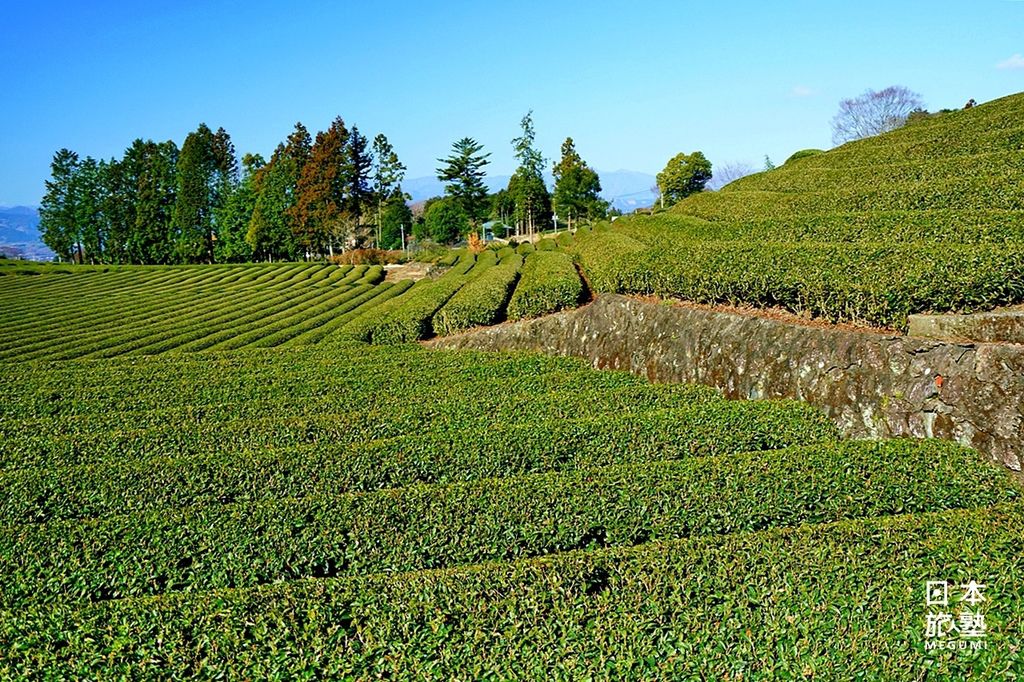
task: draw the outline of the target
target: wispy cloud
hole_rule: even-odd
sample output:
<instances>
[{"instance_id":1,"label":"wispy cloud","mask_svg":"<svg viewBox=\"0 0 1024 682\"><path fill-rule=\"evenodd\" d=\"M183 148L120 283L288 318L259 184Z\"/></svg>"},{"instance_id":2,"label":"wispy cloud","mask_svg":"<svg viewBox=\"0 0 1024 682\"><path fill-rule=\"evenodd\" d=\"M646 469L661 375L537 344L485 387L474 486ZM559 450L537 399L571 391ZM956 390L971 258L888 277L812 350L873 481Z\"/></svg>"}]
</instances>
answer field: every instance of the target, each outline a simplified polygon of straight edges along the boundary
<instances>
[{"instance_id":1,"label":"wispy cloud","mask_svg":"<svg viewBox=\"0 0 1024 682\"><path fill-rule=\"evenodd\" d=\"M791 92L793 96L800 97L808 97L814 94L814 91L810 88L806 86L802 85L798 85L793 87ZM1020 55L1015 55L1016 57L1020 57Z\"/></svg>"},{"instance_id":2,"label":"wispy cloud","mask_svg":"<svg viewBox=\"0 0 1024 682\"><path fill-rule=\"evenodd\" d=\"M1012 69L1024 69L1024 56L1020 53L1016 53L1007 59L996 64L996 68L1005 70Z\"/></svg>"}]
</instances>

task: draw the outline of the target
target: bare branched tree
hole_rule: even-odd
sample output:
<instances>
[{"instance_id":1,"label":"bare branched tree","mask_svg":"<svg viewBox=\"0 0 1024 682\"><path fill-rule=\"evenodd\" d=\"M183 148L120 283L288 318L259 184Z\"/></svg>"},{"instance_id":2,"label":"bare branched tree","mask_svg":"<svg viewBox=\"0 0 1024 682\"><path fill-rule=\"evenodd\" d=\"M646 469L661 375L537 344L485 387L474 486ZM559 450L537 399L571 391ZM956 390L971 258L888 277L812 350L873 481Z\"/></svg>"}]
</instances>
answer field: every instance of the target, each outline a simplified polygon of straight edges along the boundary
<instances>
[{"instance_id":1,"label":"bare branched tree","mask_svg":"<svg viewBox=\"0 0 1024 682\"><path fill-rule=\"evenodd\" d=\"M833 142L838 145L850 141L869 137L901 127L906 121L909 114L916 109L922 109L923 105L920 95L902 86L890 86L880 91L868 90L857 98L841 100L839 110L832 122Z\"/></svg>"},{"instance_id":2,"label":"bare branched tree","mask_svg":"<svg viewBox=\"0 0 1024 682\"><path fill-rule=\"evenodd\" d=\"M758 171L750 164L743 162L729 162L716 165L713 171L713 175L707 186L710 190L717 190L734 181Z\"/></svg>"}]
</instances>

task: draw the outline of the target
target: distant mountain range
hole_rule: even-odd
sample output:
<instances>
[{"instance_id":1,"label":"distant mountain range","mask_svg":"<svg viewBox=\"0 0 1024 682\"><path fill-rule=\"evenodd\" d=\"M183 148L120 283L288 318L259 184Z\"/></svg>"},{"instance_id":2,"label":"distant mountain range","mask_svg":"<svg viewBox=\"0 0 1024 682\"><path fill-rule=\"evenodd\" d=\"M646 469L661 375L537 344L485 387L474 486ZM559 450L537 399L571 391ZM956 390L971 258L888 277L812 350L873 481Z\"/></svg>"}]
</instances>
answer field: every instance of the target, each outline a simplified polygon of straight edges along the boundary
<instances>
[{"instance_id":1,"label":"distant mountain range","mask_svg":"<svg viewBox=\"0 0 1024 682\"><path fill-rule=\"evenodd\" d=\"M614 207L626 213L653 205L657 196L650 188L656 184L655 176L646 173L624 170L609 172L598 171L602 187L602 197L611 202ZM432 176L408 179L403 182L403 189L412 196L413 204L432 197L444 195L444 184ZM485 184L491 193L507 187L510 175L495 175L486 177ZM544 177L550 189L554 182L552 175L548 174Z\"/></svg>"},{"instance_id":2,"label":"distant mountain range","mask_svg":"<svg viewBox=\"0 0 1024 682\"><path fill-rule=\"evenodd\" d=\"M42 243L38 227L40 219L36 207L22 206L4 207L0 206L0 251L6 255L36 260L51 260L54 256L53 252Z\"/></svg>"}]
</instances>

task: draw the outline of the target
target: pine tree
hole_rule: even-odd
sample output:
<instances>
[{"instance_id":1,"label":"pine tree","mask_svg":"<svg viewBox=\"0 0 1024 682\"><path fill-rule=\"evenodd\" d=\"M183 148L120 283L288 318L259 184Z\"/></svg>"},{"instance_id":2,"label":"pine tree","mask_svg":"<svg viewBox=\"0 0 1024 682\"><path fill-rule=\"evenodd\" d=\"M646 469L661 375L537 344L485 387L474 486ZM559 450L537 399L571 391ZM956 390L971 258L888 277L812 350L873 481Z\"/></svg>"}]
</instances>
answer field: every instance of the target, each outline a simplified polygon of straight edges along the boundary
<instances>
[{"instance_id":1,"label":"pine tree","mask_svg":"<svg viewBox=\"0 0 1024 682\"><path fill-rule=\"evenodd\" d=\"M51 164L51 179L45 182L46 192L40 204L40 229L44 243L48 246L62 259L74 260L81 252L81 241L76 222L76 212L74 188L74 179L79 163L78 154L64 148L56 152Z\"/></svg>"},{"instance_id":2,"label":"pine tree","mask_svg":"<svg viewBox=\"0 0 1024 682\"><path fill-rule=\"evenodd\" d=\"M437 159L444 165L436 170L439 181L446 182L445 193L457 201L465 214L474 226L487 215L487 190L483 182L485 175L484 167L489 164L490 153L481 154L483 146L471 138L465 137L453 143L451 154L444 159Z\"/></svg>"}]
</instances>

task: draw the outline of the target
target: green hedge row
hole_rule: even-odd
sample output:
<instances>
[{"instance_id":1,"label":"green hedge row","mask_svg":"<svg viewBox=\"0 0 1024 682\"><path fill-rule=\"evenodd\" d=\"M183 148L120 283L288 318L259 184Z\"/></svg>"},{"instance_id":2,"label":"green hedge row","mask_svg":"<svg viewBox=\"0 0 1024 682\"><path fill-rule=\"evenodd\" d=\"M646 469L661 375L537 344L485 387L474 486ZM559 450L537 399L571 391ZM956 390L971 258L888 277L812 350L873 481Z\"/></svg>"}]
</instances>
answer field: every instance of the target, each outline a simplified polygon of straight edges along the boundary
<instances>
[{"instance_id":1,"label":"green hedge row","mask_svg":"<svg viewBox=\"0 0 1024 682\"><path fill-rule=\"evenodd\" d=\"M1024 535L1024 507L1018 503L977 510L903 516L701 538L443 570L299 581L262 587L124 600L82 608L75 604L44 605L2 613L0 676L65 679L191 677L197 673L251 678L418 679L734 679L738 677L773 679L919 679L923 674L940 679L991 679L1011 677L1020 669L1018 625L1024 618ZM986 583L987 646L977 651L925 651L925 580Z\"/></svg>"},{"instance_id":2,"label":"green hedge row","mask_svg":"<svg viewBox=\"0 0 1024 682\"><path fill-rule=\"evenodd\" d=\"M413 280L400 280L396 282L384 282L371 288L365 293L352 301L353 308L343 311L339 309L333 317L325 323L304 331L298 335L283 342L281 346L301 346L315 344L330 337L337 331L366 311L402 294L414 285Z\"/></svg>"},{"instance_id":3,"label":"green hedge row","mask_svg":"<svg viewBox=\"0 0 1024 682\"><path fill-rule=\"evenodd\" d=\"M508 318L513 320L539 316L555 312L562 309L576 307L584 297L583 284L577 272L571 256L562 252L536 252L527 257L522 270L522 276L508 304Z\"/></svg>"},{"instance_id":4,"label":"green hedge row","mask_svg":"<svg viewBox=\"0 0 1024 682\"><path fill-rule=\"evenodd\" d=\"M335 400L339 411L359 406L379 392L382 399L406 386L432 397L434 392L457 390L470 385L485 391L487 384L510 382L516 385L538 385L540 391L555 392L583 387L633 387L664 395L678 391L707 393L713 390L699 386L653 385L622 371L596 372L582 359L538 355L534 353L428 350L415 345L376 347L353 344L292 349L286 354L257 349L200 356L152 356L144 360L128 357L102 363L69 361L19 365L16 372L0 373L0 387L6 400L0 402L0 418L15 421L33 417L44 421L33 424L43 430L44 422L107 413L132 413L126 417L112 417L130 423L144 413L158 415L171 408L204 410L223 404L275 404L284 399L321 397ZM129 384L135 388L131 394L117 389ZM447 382L438 382L436 377L443 374Z\"/></svg>"},{"instance_id":5,"label":"green hedge row","mask_svg":"<svg viewBox=\"0 0 1024 682\"><path fill-rule=\"evenodd\" d=\"M503 319L509 296L518 279L523 260L518 254L509 253L495 266L491 267L464 286L435 313L432 320L432 331L439 335L448 335L468 329L472 327L495 324Z\"/></svg>"},{"instance_id":6,"label":"green hedge row","mask_svg":"<svg viewBox=\"0 0 1024 682\"><path fill-rule=\"evenodd\" d=\"M137 386L139 398L109 392L105 385L76 388L68 379L82 381L89 367L78 367L34 378L40 392L20 394L12 389L6 412L0 419L5 446L0 466L37 466L63 462L73 464L110 457L124 461L141 457L217 451L224 445L266 444L283 433L288 444L318 436L349 441L420 431L434 422L459 423L542 418L572 418L673 408L722 399L713 389L697 385L648 383L624 372L595 372L585 366L481 357L475 354L395 353L373 358L378 366L342 356L331 363L309 353L285 356L286 363L246 352L247 364L193 363L175 371L117 372L113 378ZM387 412L389 419L379 425L368 419L372 430L343 432L340 425L355 423L359 413ZM188 377L202 385L201 391L187 389ZM472 367L477 372L460 371L459 362ZM441 372L449 377L444 383L435 380ZM276 362L280 369L266 368Z\"/></svg>"},{"instance_id":7,"label":"green hedge row","mask_svg":"<svg viewBox=\"0 0 1024 682\"><path fill-rule=\"evenodd\" d=\"M185 457L156 457L149 453L140 461L117 459L91 464L0 471L0 519L6 524L101 516L163 506L336 494L407 486L416 483L446 483L545 471L560 471L697 456L772 449L838 439L835 429L822 414L802 403L715 401L674 410L563 420L472 424L466 427L433 423L429 431L350 445L320 429L312 433L302 428L268 433L278 447L244 447L228 441L209 455ZM355 424L364 430L388 417L369 413L369 422L339 420L335 434L345 434ZM242 434L241 441L255 446L251 435Z\"/></svg>"},{"instance_id":8,"label":"green hedge row","mask_svg":"<svg viewBox=\"0 0 1024 682\"><path fill-rule=\"evenodd\" d=\"M578 240L576 251L592 285L597 291L674 296L699 302L776 306L836 321L852 321L905 329L908 314L924 312L977 311L1024 301L1024 245L841 244L805 243L783 244L744 242L681 242L643 249L636 241L621 235L617 241L596 237Z\"/></svg>"},{"instance_id":9,"label":"green hedge row","mask_svg":"<svg viewBox=\"0 0 1024 682\"><path fill-rule=\"evenodd\" d=\"M0 609L20 608L32 604L106 600L173 591L198 591L334 575L405 571L521 558L580 549L626 546L698 535L713 535L864 517L975 507L1019 500L1022 491L1003 470L981 460L974 451L939 441L891 441L887 442L849 442L758 453L502 479L450 486L419 486L372 494L278 500L258 504L203 506L114 517L94 522L57 523L0 530Z\"/></svg>"}]
</instances>

